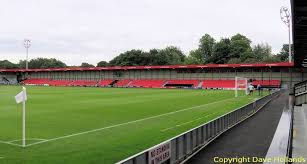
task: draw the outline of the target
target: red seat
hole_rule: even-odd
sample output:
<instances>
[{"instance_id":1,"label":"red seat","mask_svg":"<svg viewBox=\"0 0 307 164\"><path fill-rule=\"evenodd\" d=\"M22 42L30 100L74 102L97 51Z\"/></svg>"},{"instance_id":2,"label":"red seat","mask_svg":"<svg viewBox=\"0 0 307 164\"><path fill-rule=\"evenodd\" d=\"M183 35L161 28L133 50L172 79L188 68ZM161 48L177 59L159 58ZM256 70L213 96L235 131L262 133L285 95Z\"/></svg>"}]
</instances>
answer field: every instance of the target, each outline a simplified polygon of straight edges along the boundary
<instances>
[{"instance_id":1,"label":"red seat","mask_svg":"<svg viewBox=\"0 0 307 164\"><path fill-rule=\"evenodd\" d=\"M129 85L129 87L136 87L151 88L162 88L164 83L166 82L163 80L133 80Z\"/></svg>"},{"instance_id":2,"label":"red seat","mask_svg":"<svg viewBox=\"0 0 307 164\"><path fill-rule=\"evenodd\" d=\"M71 86L96 86L97 85L97 81L87 80L77 80L73 81L70 85Z\"/></svg>"},{"instance_id":3,"label":"red seat","mask_svg":"<svg viewBox=\"0 0 307 164\"><path fill-rule=\"evenodd\" d=\"M126 80L128 79L124 80L120 80L114 84L115 86L120 87L125 87L132 81L130 80Z\"/></svg>"},{"instance_id":4,"label":"red seat","mask_svg":"<svg viewBox=\"0 0 307 164\"><path fill-rule=\"evenodd\" d=\"M100 86L107 86L111 84L114 80L100 80L97 85Z\"/></svg>"},{"instance_id":5,"label":"red seat","mask_svg":"<svg viewBox=\"0 0 307 164\"><path fill-rule=\"evenodd\" d=\"M106 86L111 84L115 80L110 79L104 80L100 80L99 82L92 80L52 80L45 78L38 78L36 79L28 79L23 81L24 84L29 85L39 85L62 86ZM125 80L120 80L115 83L114 85L118 87L124 87L128 85L129 84L128 88L129 87L133 87L154 88L162 88L166 81L164 80L149 80L145 79L141 80L133 80L123 79ZM230 89L234 89L235 87L235 80L204 80L202 86L202 88L211 88ZM255 86L259 84L264 87L273 87L278 88L282 85L280 80L256 80L251 83ZM172 85L193 85L193 87L197 87L200 81L196 80L170 80L166 83L170 85L165 87L174 87ZM240 86L241 89L245 86Z\"/></svg>"},{"instance_id":6,"label":"red seat","mask_svg":"<svg viewBox=\"0 0 307 164\"><path fill-rule=\"evenodd\" d=\"M49 84L47 83L51 80L45 78L42 78L38 79L28 79L23 81L24 84L29 85L42 85Z\"/></svg>"},{"instance_id":7,"label":"red seat","mask_svg":"<svg viewBox=\"0 0 307 164\"><path fill-rule=\"evenodd\" d=\"M193 85L193 87L198 87L199 83L199 80L170 80L166 83L169 85Z\"/></svg>"},{"instance_id":8,"label":"red seat","mask_svg":"<svg viewBox=\"0 0 307 164\"><path fill-rule=\"evenodd\" d=\"M51 80L47 83L51 86L68 86L74 81L70 80Z\"/></svg>"},{"instance_id":9,"label":"red seat","mask_svg":"<svg viewBox=\"0 0 307 164\"><path fill-rule=\"evenodd\" d=\"M256 80L251 83L256 86L259 84L264 87L270 87L279 88L281 84L281 81L279 80Z\"/></svg>"},{"instance_id":10,"label":"red seat","mask_svg":"<svg viewBox=\"0 0 307 164\"><path fill-rule=\"evenodd\" d=\"M235 87L235 80L204 80L202 86L202 88L213 88L228 89L234 89Z\"/></svg>"}]
</instances>

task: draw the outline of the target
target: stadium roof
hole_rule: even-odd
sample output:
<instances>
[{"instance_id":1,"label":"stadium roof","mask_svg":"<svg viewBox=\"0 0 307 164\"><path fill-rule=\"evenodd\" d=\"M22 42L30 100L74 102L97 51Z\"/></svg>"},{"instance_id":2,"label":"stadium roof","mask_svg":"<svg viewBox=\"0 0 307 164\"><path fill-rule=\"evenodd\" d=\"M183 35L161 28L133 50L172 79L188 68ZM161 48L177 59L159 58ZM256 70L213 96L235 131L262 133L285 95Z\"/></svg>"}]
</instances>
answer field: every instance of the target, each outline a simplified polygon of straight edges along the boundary
<instances>
[{"instance_id":1,"label":"stadium roof","mask_svg":"<svg viewBox=\"0 0 307 164\"><path fill-rule=\"evenodd\" d=\"M275 67L291 67L295 64L286 62L281 62L283 63L268 63L248 64L217 64L197 65L177 65L157 66L125 66L121 67L117 66L113 67L103 67L83 68L60 68L40 69L28 69L28 71L25 70L27 69L0 69L0 72L41 72L62 71L89 71L110 70L141 70L162 69L197 69L202 68L200 69L211 68L249 68L268 67L268 68Z\"/></svg>"},{"instance_id":2,"label":"stadium roof","mask_svg":"<svg viewBox=\"0 0 307 164\"><path fill-rule=\"evenodd\" d=\"M302 66L307 67L307 56L306 58L307 52L307 1L305 0L291 0L292 6L292 24L293 34L294 54L294 60L295 66L301 67Z\"/></svg>"}]
</instances>

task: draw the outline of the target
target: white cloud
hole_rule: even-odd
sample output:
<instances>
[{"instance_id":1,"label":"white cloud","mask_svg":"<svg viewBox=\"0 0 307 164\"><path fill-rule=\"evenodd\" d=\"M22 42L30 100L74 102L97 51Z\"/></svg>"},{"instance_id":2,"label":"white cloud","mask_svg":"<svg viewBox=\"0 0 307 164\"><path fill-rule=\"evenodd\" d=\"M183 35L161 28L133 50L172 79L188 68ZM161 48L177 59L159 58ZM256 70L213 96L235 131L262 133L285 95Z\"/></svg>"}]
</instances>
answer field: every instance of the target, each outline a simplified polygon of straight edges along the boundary
<instances>
[{"instance_id":1,"label":"white cloud","mask_svg":"<svg viewBox=\"0 0 307 164\"><path fill-rule=\"evenodd\" d=\"M53 57L61 60L71 65L77 65L84 61L94 64L101 60L110 60L121 52L131 49L140 49L161 48L170 45L179 46L183 51L187 52L197 47L199 38L205 33L209 33L217 39L224 37L228 37L237 33L241 33L249 37L255 43L266 42L273 46L274 52L278 52L283 43L287 43L287 30L280 20L279 15L279 8L284 5L289 5L287 0L172 0L49 0L40 1L32 0L22 1L16 0L0 0L0 7L0 60L7 59L17 61L24 58L23 39L27 37L33 41L30 50L30 57Z\"/></svg>"}]
</instances>

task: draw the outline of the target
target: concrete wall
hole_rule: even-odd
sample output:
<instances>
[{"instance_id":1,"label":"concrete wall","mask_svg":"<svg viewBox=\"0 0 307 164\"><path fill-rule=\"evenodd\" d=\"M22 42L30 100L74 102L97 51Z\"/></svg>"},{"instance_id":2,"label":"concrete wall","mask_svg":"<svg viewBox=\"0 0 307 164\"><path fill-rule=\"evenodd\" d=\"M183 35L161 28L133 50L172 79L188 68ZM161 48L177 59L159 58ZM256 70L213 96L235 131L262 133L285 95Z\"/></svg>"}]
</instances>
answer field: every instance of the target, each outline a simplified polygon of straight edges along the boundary
<instances>
[{"instance_id":1,"label":"concrete wall","mask_svg":"<svg viewBox=\"0 0 307 164\"><path fill-rule=\"evenodd\" d=\"M7 73L3 74L5 73L0 73L0 84L17 84L17 75L15 74L10 73L10 74ZM3 79L7 79L9 81L7 81Z\"/></svg>"}]
</instances>

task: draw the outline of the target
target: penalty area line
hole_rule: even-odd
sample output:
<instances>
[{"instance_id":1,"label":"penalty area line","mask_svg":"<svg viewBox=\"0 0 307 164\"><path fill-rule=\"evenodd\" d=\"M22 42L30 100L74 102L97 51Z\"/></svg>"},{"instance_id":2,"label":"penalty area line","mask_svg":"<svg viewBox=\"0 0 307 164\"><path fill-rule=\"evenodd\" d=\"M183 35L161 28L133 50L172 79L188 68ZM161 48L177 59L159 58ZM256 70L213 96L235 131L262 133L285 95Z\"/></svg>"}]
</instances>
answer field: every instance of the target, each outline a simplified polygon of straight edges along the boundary
<instances>
[{"instance_id":1,"label":"penalty area line","mask_svg":"<svg viewBox=\"0 0 307 164\"><path fill-rule=\"evenodd\" d=\"M198 108L210 105L222 102L231 100L237 98L228 98L230 99L226 99L218 101L217 101L210 103L200 105L192 107L186 108L179 110L171 112L158 115L145 118L136 120L123 123L109 126L101 128L91 130L77 133L72 134L59 137L48 139L30 144L26 145L26 147L32 146L40 144L57 140L69 138L81 135L95 132L104 130L109 129L126 125L131 124L148 120L161 117L170 115L185 111L186 111Z\"/></svg>"}]
</instances>

